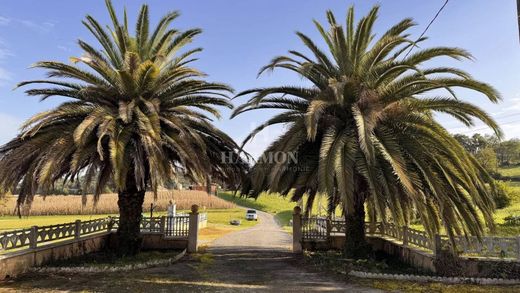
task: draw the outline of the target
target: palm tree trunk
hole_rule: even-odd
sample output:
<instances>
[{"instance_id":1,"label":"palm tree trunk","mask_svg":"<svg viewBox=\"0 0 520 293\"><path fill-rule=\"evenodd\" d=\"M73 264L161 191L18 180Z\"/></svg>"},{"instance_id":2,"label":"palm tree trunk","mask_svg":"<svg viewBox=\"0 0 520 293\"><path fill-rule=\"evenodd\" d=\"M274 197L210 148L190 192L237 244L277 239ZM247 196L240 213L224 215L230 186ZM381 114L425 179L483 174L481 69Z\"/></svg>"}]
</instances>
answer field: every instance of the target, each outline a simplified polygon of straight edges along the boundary
<instances>
[{"instance_id":1,"label":"palm tree trunk","mask_svg":"<svg viewBox=\"0 0 520 293\"><path fill-rule=\"evenodd\" d=\"M365 233L365 209L364 204L368 191L368 187L364 179L358 177L357 184L357 189L354 195L353 212L349 213L347 208L345 208L345 222L346 226L345 233L346 238L344 248L346 257L351 258L367 258L371 250L370 246L366 240Z\"/></svg>"},{"instance_id":2,"label":"palm tree trunk","mask_svg":"<svg viewBox=\"0 0 520 293\"><path fill-rule=\"evenodd\" d=\"M130 171L127 177L125 190L119 192L118 195L119 219L119 224L117 232L118 246L117 254L121 256L134 255L138 253L140 249L142 240L140 233L140 224L142 217L142 207L144 200L145 190L138 190L133 171Z\"/></svg>"},{"instance_id":3,"label":"palm tree trunk","mask_svg":"<svg viewBox=\"0 0 520 293\"><path fill-rule=\"evenodd\" d=\"M206 178L206 190L208 195L211 195L212 193L211 179L209 175L207 175Z\"/></svg>"}]
</instances>

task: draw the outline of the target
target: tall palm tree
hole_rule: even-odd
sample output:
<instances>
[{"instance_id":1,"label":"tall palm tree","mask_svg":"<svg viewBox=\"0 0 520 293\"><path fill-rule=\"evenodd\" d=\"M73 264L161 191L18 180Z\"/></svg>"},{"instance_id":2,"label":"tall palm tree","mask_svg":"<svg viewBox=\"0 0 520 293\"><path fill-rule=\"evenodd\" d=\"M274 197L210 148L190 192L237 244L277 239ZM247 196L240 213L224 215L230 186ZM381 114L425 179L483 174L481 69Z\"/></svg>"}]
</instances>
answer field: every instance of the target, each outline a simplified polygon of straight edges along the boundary
<instances>
[{"instance_id":1,"label":"tall palm tree","mask_svg":"<svg viewBox=\"0 0 520 293\"><path fill-rule=\"evenodd\" d=\"M236 185L246 165L238 159L229 164L221 160L221 154L236 155L238 147L232 139L212 125L212 116L220 117L216 106L232 107L226 94L232 90L226 84L203 81L204 74L189 66L193 60L193 54L199 52L201 48L179 51L202 31L195 29L180 31L169 26L179 16L178 12L167 13L152 31L149 24L148 6L143 4L137 20L135 35L130 34L126 13L121 24L110 1L106 3L113 27L105 29L90 15L82 22L101 45L101 50L79 39L78 44L84 52L83 57L71 58L72 64L57 62L38 62L33 66L47 70L48 79L22 82L19 86L45 84L44 88L31 88L25 92L31 96L41 96L42 101L54 95L71 99L51 110L35 115L23 124L19 135L0 149L0 190L19 189L18 206L30 203L37 192L46 193L58 179L76 180L82 175L85 185L95 182L96 188L94 196L95 201L109 181L117 187L120 218L118 232L119 252L124 255L138 253L140 240L139 231L144 195L147 189L156 192L158 187L179 174L203 183L207 176Z\"/></svg>"},{"instance_id":2,"label":"tall palm tree","mask_svg":"<svg viewBox=\"0 0 520 293\"><path fill-rule=\"evenodd\" d=\"M292 190L294 201L307 194L309 198L306 208L308 212L317 193L328 194L330 211L341 203L346 221L346 252L351 256L364 256L367 251L365 236L365 204L371 220L407 224L412 209L416 212L430 235L436 234L443 225L451 239L457 234L482 235L486 224L493 227L492 214L494 207L492 190L493 182L487 173L435 119L434 112L448 114L468 126L473 125L476 119L484 122L500 136L502 131L483 110L458 98L455 88L461 88L482 94L496 104L500 99L499 94L489 85L475 80L466 72L450 67L426 67L430 60L448 57L458 60L472 58L469 53L459 48L439 47L410 50L426 39L411 41L408 31L414 24L411 19L404 19L378 38L372 33L379 9L377 5L355 25L353 6L348 11L345 26L339 23L331 11L327 12L329 29L314 21L328 50L323 50L312 40L303 33L296 33L311 55L291 50L288 55L275 58L259 72L280 68L293 71L313 85L308 87L286 85L276 87L251 89L237 95L250 97L248 101L236 109L232 117L257 109L275 109L281 111L252 132L244 143L268 126L282 124L287 126L287 131L272 143L266 152L295 152L298 161L291 160L275 162L261 161L252 168L250 182L243 185L242 192L256 197L263 191L278 192L285 196Z\"/></svg>"}]
</instances>

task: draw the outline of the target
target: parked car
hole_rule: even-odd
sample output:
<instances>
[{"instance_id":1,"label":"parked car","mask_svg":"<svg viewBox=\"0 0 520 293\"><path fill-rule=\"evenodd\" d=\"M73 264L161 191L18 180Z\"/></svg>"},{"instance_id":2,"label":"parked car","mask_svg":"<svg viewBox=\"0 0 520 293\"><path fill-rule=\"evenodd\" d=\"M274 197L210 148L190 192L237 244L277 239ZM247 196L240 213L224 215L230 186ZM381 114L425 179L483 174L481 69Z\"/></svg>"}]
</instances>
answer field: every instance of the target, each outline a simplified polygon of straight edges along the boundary
<instances>
[{"instance_id":1,"label":"parked car","mask_svg":"<svg viewBox=\"0 0 520 293\"><path fill-rule=\"evenodd\" d=\"M256 210L247 210L246 213L246 219L249 220L253 220L257 221L258 220L258 216Z\"/></svg>"}]
</instances>

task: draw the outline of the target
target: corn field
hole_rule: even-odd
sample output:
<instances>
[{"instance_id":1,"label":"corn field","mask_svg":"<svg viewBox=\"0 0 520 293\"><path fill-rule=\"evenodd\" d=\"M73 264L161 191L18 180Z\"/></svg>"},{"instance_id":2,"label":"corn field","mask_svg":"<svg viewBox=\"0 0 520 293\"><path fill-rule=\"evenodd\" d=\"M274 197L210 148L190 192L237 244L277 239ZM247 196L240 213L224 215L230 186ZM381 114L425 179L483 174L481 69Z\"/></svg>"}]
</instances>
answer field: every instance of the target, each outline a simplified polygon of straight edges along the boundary
<instances>
[{"instance_id":1,"label":"corn field","mask_svg":"<svg viewBox=\"0 0 520 293\"><path fill-rule=\"evenodd\" d=\"M82 207L82 197L75 195L50 195L44 198L43 196L36 196L30 209L26 208L21 210L23 215L69 215L118 214L117 198L117 194L112 193L110 194L102 194L96 206L93 205L92 195L87 195L87 204ZM181 190L164 190L158 192L157 198L154 202L153 193L147 191L143 206L145 212L149 212L151 203L154 203L154 212L165 211L170 200L175 202L178 210L189 210L192 204L197 204L200 208L217 209L235 208L234 204L217 197L213 195L209 195L203 191ZM16 204L16 197L12 196L8 196L0 201L0 216L17 215L15 208Z\"/></svg>"}]
</instances>

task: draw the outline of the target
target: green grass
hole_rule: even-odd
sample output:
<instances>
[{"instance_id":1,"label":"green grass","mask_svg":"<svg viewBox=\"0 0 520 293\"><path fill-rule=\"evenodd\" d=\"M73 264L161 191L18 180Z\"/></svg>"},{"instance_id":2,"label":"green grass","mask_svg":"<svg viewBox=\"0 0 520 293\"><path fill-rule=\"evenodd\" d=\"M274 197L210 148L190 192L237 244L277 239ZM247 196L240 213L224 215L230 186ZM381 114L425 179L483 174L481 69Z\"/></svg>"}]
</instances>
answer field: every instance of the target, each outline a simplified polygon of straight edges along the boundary
<instances>
[{"instance_id":1,"label":"green grass","mask_svg":"<svg viewBox=\"0 0 520 293\"><path fill-rule=\"evenodd\" d=\"M14 230L26 228L30 228L32 226L43 226L73 222L77 220L86 221L106 217L110 215L57 215L55 216L32 216L20 218L13 216L6 216L0 217L0 231ZM204 211L208 213L208 223L211 224L225 226L231 226L228 222L234 218L242 221L241 227L249 227L253 226L258 222L252 221L247 221L245 218L245 213L242 209L237 208L233 209L213 209ZM165 212L161 212L157 213L154 213L154 216L161 216L165 214ZM150 213L143 213L144 216L149 217ZM178 211L181 212L186 213L189 211Z\"/></svg>"},{"instance_id":2,"label":"green grass","mask_svg":"<svg viewBox=\"0 0 520 293\"><path fill-rule=\"evenodd\" d=\"M238 208L234 209L220 209L208 210L208 224L211 224L221 226L230 226L230 220L237 219L241 221L240 227L246 228L251 227L257 224L257 221L249 221L245 219L245 210Z\"/></svg>"},{"instance_id":3,"label":"green grass","mask_svg":"<svg viewBox=\"0 0 520 293\"><path fill-rule=\"evenodd\" d=\"M29 228L32 226L43 226L73 222L79 219L79 220L86 221L95 219L102 218L109 216L110 215L58 215L56 216L31 216L27 217L19 218L15 216L6 216L0 217L0 231L21 229L25 228Z\"/></svg>"},{"instance_id":4,"label":"green grass","mask_svg":"<svg viewBox=\"0 0 520 293\"><path fill-rule=\"evenodd\" d=\"M256 199L233 196L233 192L222 192L217 195L221 198L233 202L238 205L245 207L263 211L274 215L279 224L283 226L285 230L286 229L290 228L289 223L292 217L293 209L298 203L293 202L292 203L288 197L283 197L277 194L263 193Z\"/></svg>"},{"instance_id":5,"label":"green grass","mask_svg":"<svg viewBox=\"0 0 520 293\"><path fill-rule=\"evenodd\" d=\"M520 178L520 166L510 166L508 167L502 167L498 168L498 172L503 176L510 177L516 177Z\"/></svg>"}]
</instances>

